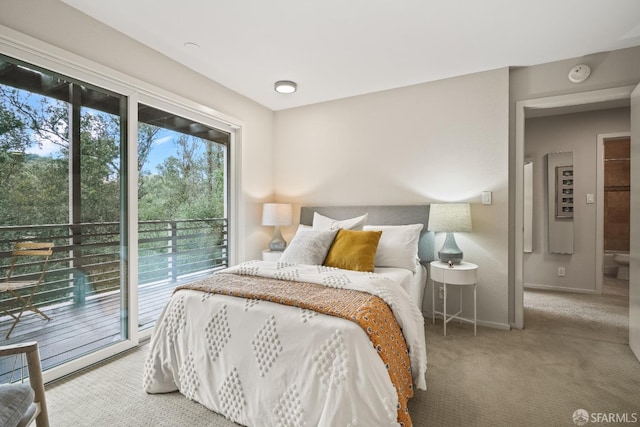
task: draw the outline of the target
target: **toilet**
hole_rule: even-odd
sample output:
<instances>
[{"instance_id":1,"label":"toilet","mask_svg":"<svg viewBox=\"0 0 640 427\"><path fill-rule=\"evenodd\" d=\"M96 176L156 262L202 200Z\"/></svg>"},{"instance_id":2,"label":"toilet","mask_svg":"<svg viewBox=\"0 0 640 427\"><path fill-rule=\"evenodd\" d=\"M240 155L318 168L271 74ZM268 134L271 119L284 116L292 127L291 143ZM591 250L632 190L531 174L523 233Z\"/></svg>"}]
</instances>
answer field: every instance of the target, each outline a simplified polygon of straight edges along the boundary
<instances>
[{"instance_id":1,"label":"toilet","mask_svg":"<svg viewBox=\"0 0 640 427\"><path fill-rule=\"evenodd\" d=\"M613 257L614 261L618 264L617 278L623 280L629 280L629 253L616 253Z\"/></svg>"}]
</instances>

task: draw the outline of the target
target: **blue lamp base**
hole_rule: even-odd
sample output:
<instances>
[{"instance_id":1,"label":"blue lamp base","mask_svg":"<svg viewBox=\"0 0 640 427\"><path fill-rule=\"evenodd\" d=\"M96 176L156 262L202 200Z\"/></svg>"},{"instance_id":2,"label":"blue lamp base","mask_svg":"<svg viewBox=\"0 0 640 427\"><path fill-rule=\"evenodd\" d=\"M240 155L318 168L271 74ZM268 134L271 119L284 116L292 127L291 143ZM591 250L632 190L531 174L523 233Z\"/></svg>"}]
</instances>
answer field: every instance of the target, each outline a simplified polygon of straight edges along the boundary
<instances>
[{"instance_id":1,"label":"blue lamp base","mask_svg":"<svg viewBox=\"0 0 640 427\"><path fill-rule=\"evenodd\" d=\"M438 257L440 261L449 264L459 264L463 259L463 253L457 245L453 232L447 232L444 244L440 251L438 253Z\"/></svg>"}]
</instances>

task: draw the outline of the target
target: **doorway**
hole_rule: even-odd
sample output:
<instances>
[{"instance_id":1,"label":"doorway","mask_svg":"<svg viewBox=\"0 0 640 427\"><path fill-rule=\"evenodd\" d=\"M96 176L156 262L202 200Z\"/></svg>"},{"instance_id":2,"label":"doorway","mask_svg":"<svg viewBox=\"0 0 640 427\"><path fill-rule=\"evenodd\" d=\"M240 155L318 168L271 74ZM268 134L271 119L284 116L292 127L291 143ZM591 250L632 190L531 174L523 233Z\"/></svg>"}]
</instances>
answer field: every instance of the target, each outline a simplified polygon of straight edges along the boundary
<instances>
[{"instance_id":1,"label":"doorway","mask_svg":"<svg viewBox=\"0 0 640 427\"><path fill-rule=\"evenodd\" d=\"M628 296L601 295L596 289L596 276L602 274L601 266L596 263L596 202L604 202L603 197L595 197L597 186L596 164L603 161L597 154L597 135L605 131L629 128L629 106L616 107L577 112L561 110L561 114L556 114L556 109L547 109L526 119L525 158L532 160L534 166L533 229L533 251L524 255L524 314L527 329L534 329L549 334L628 344ZM571 165L571 187L569 191L558 182L559 178L565 179L565 165ZM565 196L571 199L571 217L558 209L565 206ZM618 154L612 155L610 146L609 157L617 159L625 156ZM626 211L628 217L629 207L627 200ZM615 281L614 277L604 283Z\"/></svg>"},{"instance_id":2,"label":"doorway","mask_svg":"<svg viewBox=\"0 0 640 427\"><path fill-rule=\"evenodd\" d=\"M596 276L597 292L601 293L628 296L629 288L628 266L625 262L625 255L628 259L630 243L630 195L631 191L630 168L630 132L625 132L599 134L597 140L597 228L596 265L602 266L602 272Z\"/></svg>"},{"instance_id":3,"label":"doorway","mask_svg":"<svg viewBox=\"0 0 640 427\"><path fill-rule=\"evenodd\" d=\"M634 89L634 85L624 87L586 92L520 101L516 102L515 147L515 155L514 164L519 165L524 164L525 154L525 117L534 110L554 108L586 108L598 109L608 104L629 100ZM514 238L515 246L514 261L514 317L513 328L524 328L524 268L523 261L524 237L522 232L516 232ZM518 166L515 170L515 207L514 230L523 230L524 226L524 169Z\"/></svg>"}]
</instances>

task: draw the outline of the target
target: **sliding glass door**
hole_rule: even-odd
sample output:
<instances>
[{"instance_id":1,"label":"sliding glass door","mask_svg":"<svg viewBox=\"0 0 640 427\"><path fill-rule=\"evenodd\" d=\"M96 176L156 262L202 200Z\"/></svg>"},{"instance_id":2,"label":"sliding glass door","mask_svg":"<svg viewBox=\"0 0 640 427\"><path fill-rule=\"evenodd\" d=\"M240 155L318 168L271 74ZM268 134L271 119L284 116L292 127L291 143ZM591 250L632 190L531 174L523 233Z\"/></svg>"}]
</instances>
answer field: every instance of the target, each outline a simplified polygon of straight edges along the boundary
<instances>
[{"instance_id":1,"label":"sliding glass door","mask_svg":"<svg viewBox=\"0 0 640 427\"><path fill-rule=\"evenodd\" d=\"M141 331L151 328L177 285L187 283L228 265L227 229L228 171L230 134L214 127L159 108L140 103L138 109L138 305L139 318L138 324Z\"/></svg>"},{"instance_id":2,"label":"sliding glass door","mask_svg":"<svg viewBox=\"0 0 640 427\"><path fill-rule=\"evenodd\" d=\"M34 340L39 342L43 369L50 368L127 339L128 305L127 191L125 178L127 144L126 135L127 99L123 96L0 55L0 280L7 276L12 249L17 242L52 242L54 251L41 286L33 298L34 303L51 321L32 311L25 312L7 337L7 333L15 321L13 317L21 308L21 301L8 293L0 293L0 345ZM10 369L4 361L0 361L0 382ZM35 264L24 266L24 276L42 266Z\"/></svg>"},{"instance_id":3,"label":"sliding glass door","mask_svg":"<svg viewBox=\"0 0 640 427\"><path fill-rule=\"evenodd\" d=\"M39 342L45 381L57 378L136 345L148 334L175 287L228 266L228 242L232 127L203 112L200 107L186 100L174 102L127 83L58 62L31 54L25 55L38 64L47 64L68 71L73 77L0 54L0 282L9 276L13 247L19 242L50 242L55 246L43 280L32 300L39 312L27 310L16 323L14 318L23 308L19 297L0 290L0 345L29 341ZM21 277L27 278L44 265L39 261L24 262ZM0 360L0 384L10 376L13 360Z\"/></svg>"}]
</instances>

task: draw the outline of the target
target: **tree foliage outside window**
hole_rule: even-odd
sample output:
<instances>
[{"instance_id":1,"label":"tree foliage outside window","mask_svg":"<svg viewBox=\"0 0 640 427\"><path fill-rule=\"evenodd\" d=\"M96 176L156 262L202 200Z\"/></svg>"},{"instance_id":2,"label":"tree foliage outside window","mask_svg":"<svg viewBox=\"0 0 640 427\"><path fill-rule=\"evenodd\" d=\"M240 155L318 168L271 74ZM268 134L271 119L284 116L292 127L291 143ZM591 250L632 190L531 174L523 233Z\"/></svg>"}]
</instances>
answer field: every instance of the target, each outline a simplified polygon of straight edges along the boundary
<instances>
[{"instance_id":1,"label":"tree foliage outside window","mask_svg":"<svg viewBox=\"0 0 640 427\"><path fill-rule=\"evenodd\" d=\"M190 136L176 134L172 142L175 148L175 154L169 156L156 166L153 172L143 169L139 177L139 220L221 218L224 214L224 176L225 146L214 142Z\"/></svg>"},{"instance_id":2,"label":"tree foliage outside window","mask_svg":"<svg viewBox=\"0 0 640 427\"><path fill-rule=\"evenodd\" d=\"M68 224L83 223L81 235L74 234L73 243L84 248L74 254L74 266L81 266L91 277L93 291L100 292L119 289L119 276L109 265L118 261L119 253L112 248L119 240L122 212L121 193L122 160L124 153L120 144L122 132L120 115L79 105L79 175L71 180L70 144L77 144L70 136L72 105L65 101L0 83L0 227L15 226L32 226L31 231L4 229L0 250L8 251L13 241L32 238L45 239L55 235L56 245L69 245ZM226 144L178 131L191 129L224 138L229 136L169 113L153 110L154 114L162 113L165 127L148 123L138 122L138 212L140 283L148 283L200 271L226 265L226 222L211 219L225 217ZM79 215L73 218L69 211L72 204ZM90 257L91 267L77 257ZM80 187L77 195L72 194L74 183ZM72 255L61 252L56 255L62 259ZM68 285L60 278L60 289ZM0 267L8 260L0 260Z\"/></svg>"},{"instance_id":3,"label":"tree foliage outside window","mask_svg":"<svg viewBox=\"0 0 640 427\"><path fill-rule=\"evenodd\" d=\"M0 225L63 224L69 221L69 105L65 102L0 84L0 207ZM225 181L224 176L225 146L216 142L164 129L158 126L140 123L138 130L138 195L140 220L219 218L224 214ZM82 223L119 221L120 124L117 116L83 107L80 124ZM150 155L162 145L172 145L173 149L153 166L149 164ZM166 141L162 144L157 143L161 138Z\"/></svg>"}]
</instances>

